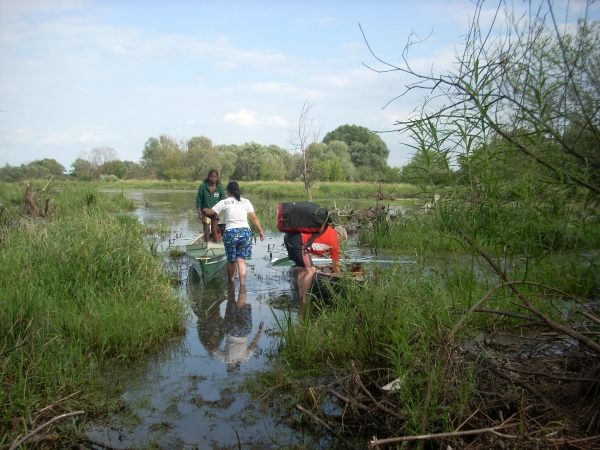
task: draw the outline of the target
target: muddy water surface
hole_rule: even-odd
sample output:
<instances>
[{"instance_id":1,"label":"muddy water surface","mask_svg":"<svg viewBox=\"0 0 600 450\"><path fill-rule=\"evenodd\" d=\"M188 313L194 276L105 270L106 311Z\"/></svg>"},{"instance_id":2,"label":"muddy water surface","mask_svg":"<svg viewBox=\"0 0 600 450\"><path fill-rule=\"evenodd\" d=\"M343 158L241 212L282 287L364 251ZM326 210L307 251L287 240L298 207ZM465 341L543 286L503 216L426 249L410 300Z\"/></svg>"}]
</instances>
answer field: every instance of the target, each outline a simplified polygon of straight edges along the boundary
<instances>
[{"instance_id":1,"label":"muddy water surface","mask_svg":"<svg viewBox=\"0 0 600 450\"><path fill-rule=\"evenodd\" d=\"M127 367L116 365L104 368L104 380L108 385L115 386L122 391L122 412L110 415L106 426L96 426L88 430L89 438L116 448L275 448L288 445L303 444L307 449L328 447L327 439L317 440L278 423L281 418L266 413L240 387L249 376L268 367L269 361L266 355L272 346L272 331L276 330L274 314L283 315L283 311L268 306L282 304L282 299L294 297L292 276L286 269L271 269L266 267L270 254L282 252L282 233L266 230L266 241L254 244L252 260L248 261L246 292L240 289L239 280L229 285L224 269L205 285L187 257L169 261L171 269L182 280L178 292L189 307L188 331L184 337L167 341L159 353ZM149 225L166 224L172 232L159 243L163 249L181 248L201 231L195 208L195 191L124 191L125 195L135 200L139 206L133 214ZM265 329L258 330L262 322Z\"/></svg>"}]
</instances>

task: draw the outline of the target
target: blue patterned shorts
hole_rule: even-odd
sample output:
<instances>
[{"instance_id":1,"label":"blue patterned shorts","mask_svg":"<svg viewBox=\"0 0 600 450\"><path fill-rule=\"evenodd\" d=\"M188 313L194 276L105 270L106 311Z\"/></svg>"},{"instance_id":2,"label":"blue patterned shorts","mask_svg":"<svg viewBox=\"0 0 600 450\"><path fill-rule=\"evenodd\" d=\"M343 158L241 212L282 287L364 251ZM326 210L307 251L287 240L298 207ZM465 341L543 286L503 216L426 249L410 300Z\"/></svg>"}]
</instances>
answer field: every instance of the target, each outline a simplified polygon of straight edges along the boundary
<instances>
[{"instance_id":1,"label":"blue patterned shorts","mask_svg":"<svg viewBox=\"0 0 600 450\"><path fill-rule=\"evenodd\" d=\"M243 307L238 309L235 302L227 302L224 321L224 330L227 335L238 337L245 337L250 334L252 327L252 312L251 305L247 304Z\"/></svg>"},{"instance_id":2,"label":"blue patterned shorts","mask_svg":"<svg viewBox=\"0 0 600 450\"><path fill-rule=\"evenodd\" d=\"M240 258L250 260L252 256L252 242L253 234L250 228L233 228L231 229L226 229L223 236L223 240L228 261L235 262L237 258Z\"/></svg>"}]
</instances>

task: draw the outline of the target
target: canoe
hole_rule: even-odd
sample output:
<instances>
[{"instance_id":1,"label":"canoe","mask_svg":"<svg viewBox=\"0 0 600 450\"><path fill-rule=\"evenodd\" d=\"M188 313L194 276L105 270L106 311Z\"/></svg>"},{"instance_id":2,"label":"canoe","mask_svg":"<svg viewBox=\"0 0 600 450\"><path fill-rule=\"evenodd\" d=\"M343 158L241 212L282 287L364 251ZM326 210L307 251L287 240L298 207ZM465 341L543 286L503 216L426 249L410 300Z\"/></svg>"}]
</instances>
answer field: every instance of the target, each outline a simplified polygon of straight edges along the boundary
<instances>
[{"instance_id":1,"label":"canoe","mask_svg":"<svg viewBox=\"0 0 600 450\"><path fill-rule=\"evenodd\" d=\"M338 294L342 293L345 282L361 283L365 280L363 262L354 262L352 263L343 264L340 272L334 272L333 265L319 265L315 264L316 270L313 280L313 284L311 289L311 293L322 298L328 298L334 293Z\"/></svg>"},{"instance_id":2,"label":"canoe","mask_svg":"<svg viewBox=\"0 0 600 450\"><path fill-rule=\"evenodd\" d=\"M342 263L347 265L357 263L363 264L363 263L386 264L415 264L415 261L407 260L380 260L363 257L358 257L354 258L345 258L341 259ZM287 257L273 258L266 266L270 268L283 267L292 267L296 264ZM321 258L312 256L312 261L315 266L328 266L332 265L333 261L331 258Z\"/></svg>"},{"instance_id":3,"label":"canoe","mask_svg":"<svg viewBox=\"0 0 600 450\"><path fill-rule=\"evenodd\" d=\"M227 259L223 242L216 243L212 242L204 242L204 238L203 233L191 240L185 247L185 251L187 256L193 259L193 265L197 272L202 278L205 283L214 277L214 275L226 265Z\"/></svg>"}]
</instances>

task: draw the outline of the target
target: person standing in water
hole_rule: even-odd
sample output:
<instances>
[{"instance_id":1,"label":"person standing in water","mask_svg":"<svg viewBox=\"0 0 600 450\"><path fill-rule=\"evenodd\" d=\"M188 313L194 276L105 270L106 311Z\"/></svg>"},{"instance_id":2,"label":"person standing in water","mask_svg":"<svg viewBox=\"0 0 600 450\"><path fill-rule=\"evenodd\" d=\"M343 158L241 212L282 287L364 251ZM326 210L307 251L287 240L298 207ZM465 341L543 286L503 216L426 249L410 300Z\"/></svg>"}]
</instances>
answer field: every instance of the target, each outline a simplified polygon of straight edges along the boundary
<instances>
[{"instance_id":1,"label":"person standing in water","mask_svg":"<svg viewBox=\"0 0 600 450\"><path fill-rule=\"evenodd\" d=\"M311 246L307 247L309 241L313 234L309 233L289 232L284 235L284 244L287 250L289 259L295 263L298 271L297 280L300 302L301 306L305 304L312 285L316 269L312 260L311 255L322 256L328 254L332 260L334 272L340 273L340 242L347 240L347 230L341 225L334 228L328 226L324 233L315 238Z\"/></svg>"},{"instance_id":2,"label":"person standing in water","mask_svg":"<svg viewBox=\"0 0 600 450\"><path fill-rule=\"evenodd\" d=\"M245 284L247 274L246 259L251 259L252 253L252 239L253 235L249 225L247 217L249 216L258 230L261 240L264 241L265 236L258 218L251 203L248 199L242 198L239 183L232 181L228 183L226 190L228 198L220 201L211 208L204 208L203 211L205 215L211 216L215 214L219 214L224 211L226 214L226 222L223 240L227 256L227 270L229 282L233 282L235 277L236 263L241 286Z\"/></svg>"},{"instance_id":3,"label":"person standing in water","mask_svg":"<svg viewBox=\"0 0 600 450\"><path fill-rule=\"evenodd\" d=\"M220 201L226 198L226 195L222 185L219 180L219 175L217 170L211 169L208 173L207 177L199 187L196 199L196 206L198 211L199 219L202 222L204 231L204 241L208 243L212 234L212 242L218 242L219 238L219 233L218 228L219 218L218 214L210 215L203 214L203 209L207 208L211 208Z\"/></svg>"}]
</instances>

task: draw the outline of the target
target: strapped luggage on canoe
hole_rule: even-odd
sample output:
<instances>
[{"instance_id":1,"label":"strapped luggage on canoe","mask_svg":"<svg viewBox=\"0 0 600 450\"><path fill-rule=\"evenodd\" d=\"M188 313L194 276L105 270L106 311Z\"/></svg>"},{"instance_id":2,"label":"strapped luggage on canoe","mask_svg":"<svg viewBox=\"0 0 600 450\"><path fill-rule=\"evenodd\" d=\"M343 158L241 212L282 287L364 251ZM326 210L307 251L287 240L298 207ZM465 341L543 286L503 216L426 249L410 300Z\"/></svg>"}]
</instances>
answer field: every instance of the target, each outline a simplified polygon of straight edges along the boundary
<instances>
[{"instance_id":1,"label":"strapped luggage on canoe","mask_svg":"<svg viewBox=\"0 0 600 450\"><path fill-rule=\"evenodd\" d=\"M330 218L328 209L312 202L285 202L277 204L277 227L280 232L291 232L312 233L311 237L305 246L306 249L310 248L317 237L323 234L329 225Z\"/></svg>"},{"instance_id":2,"label":"strapped luggage on canoe","mask_svg":"<svg viewBox=\"0 0 600 450\"><path fill-rule=\"evenodd\" d=\"M284 202L277 205L277 227L280 232L288 232L317 233L324 231L329 222L329 209L312 202Z\"/></svg>"}]
</instances>

